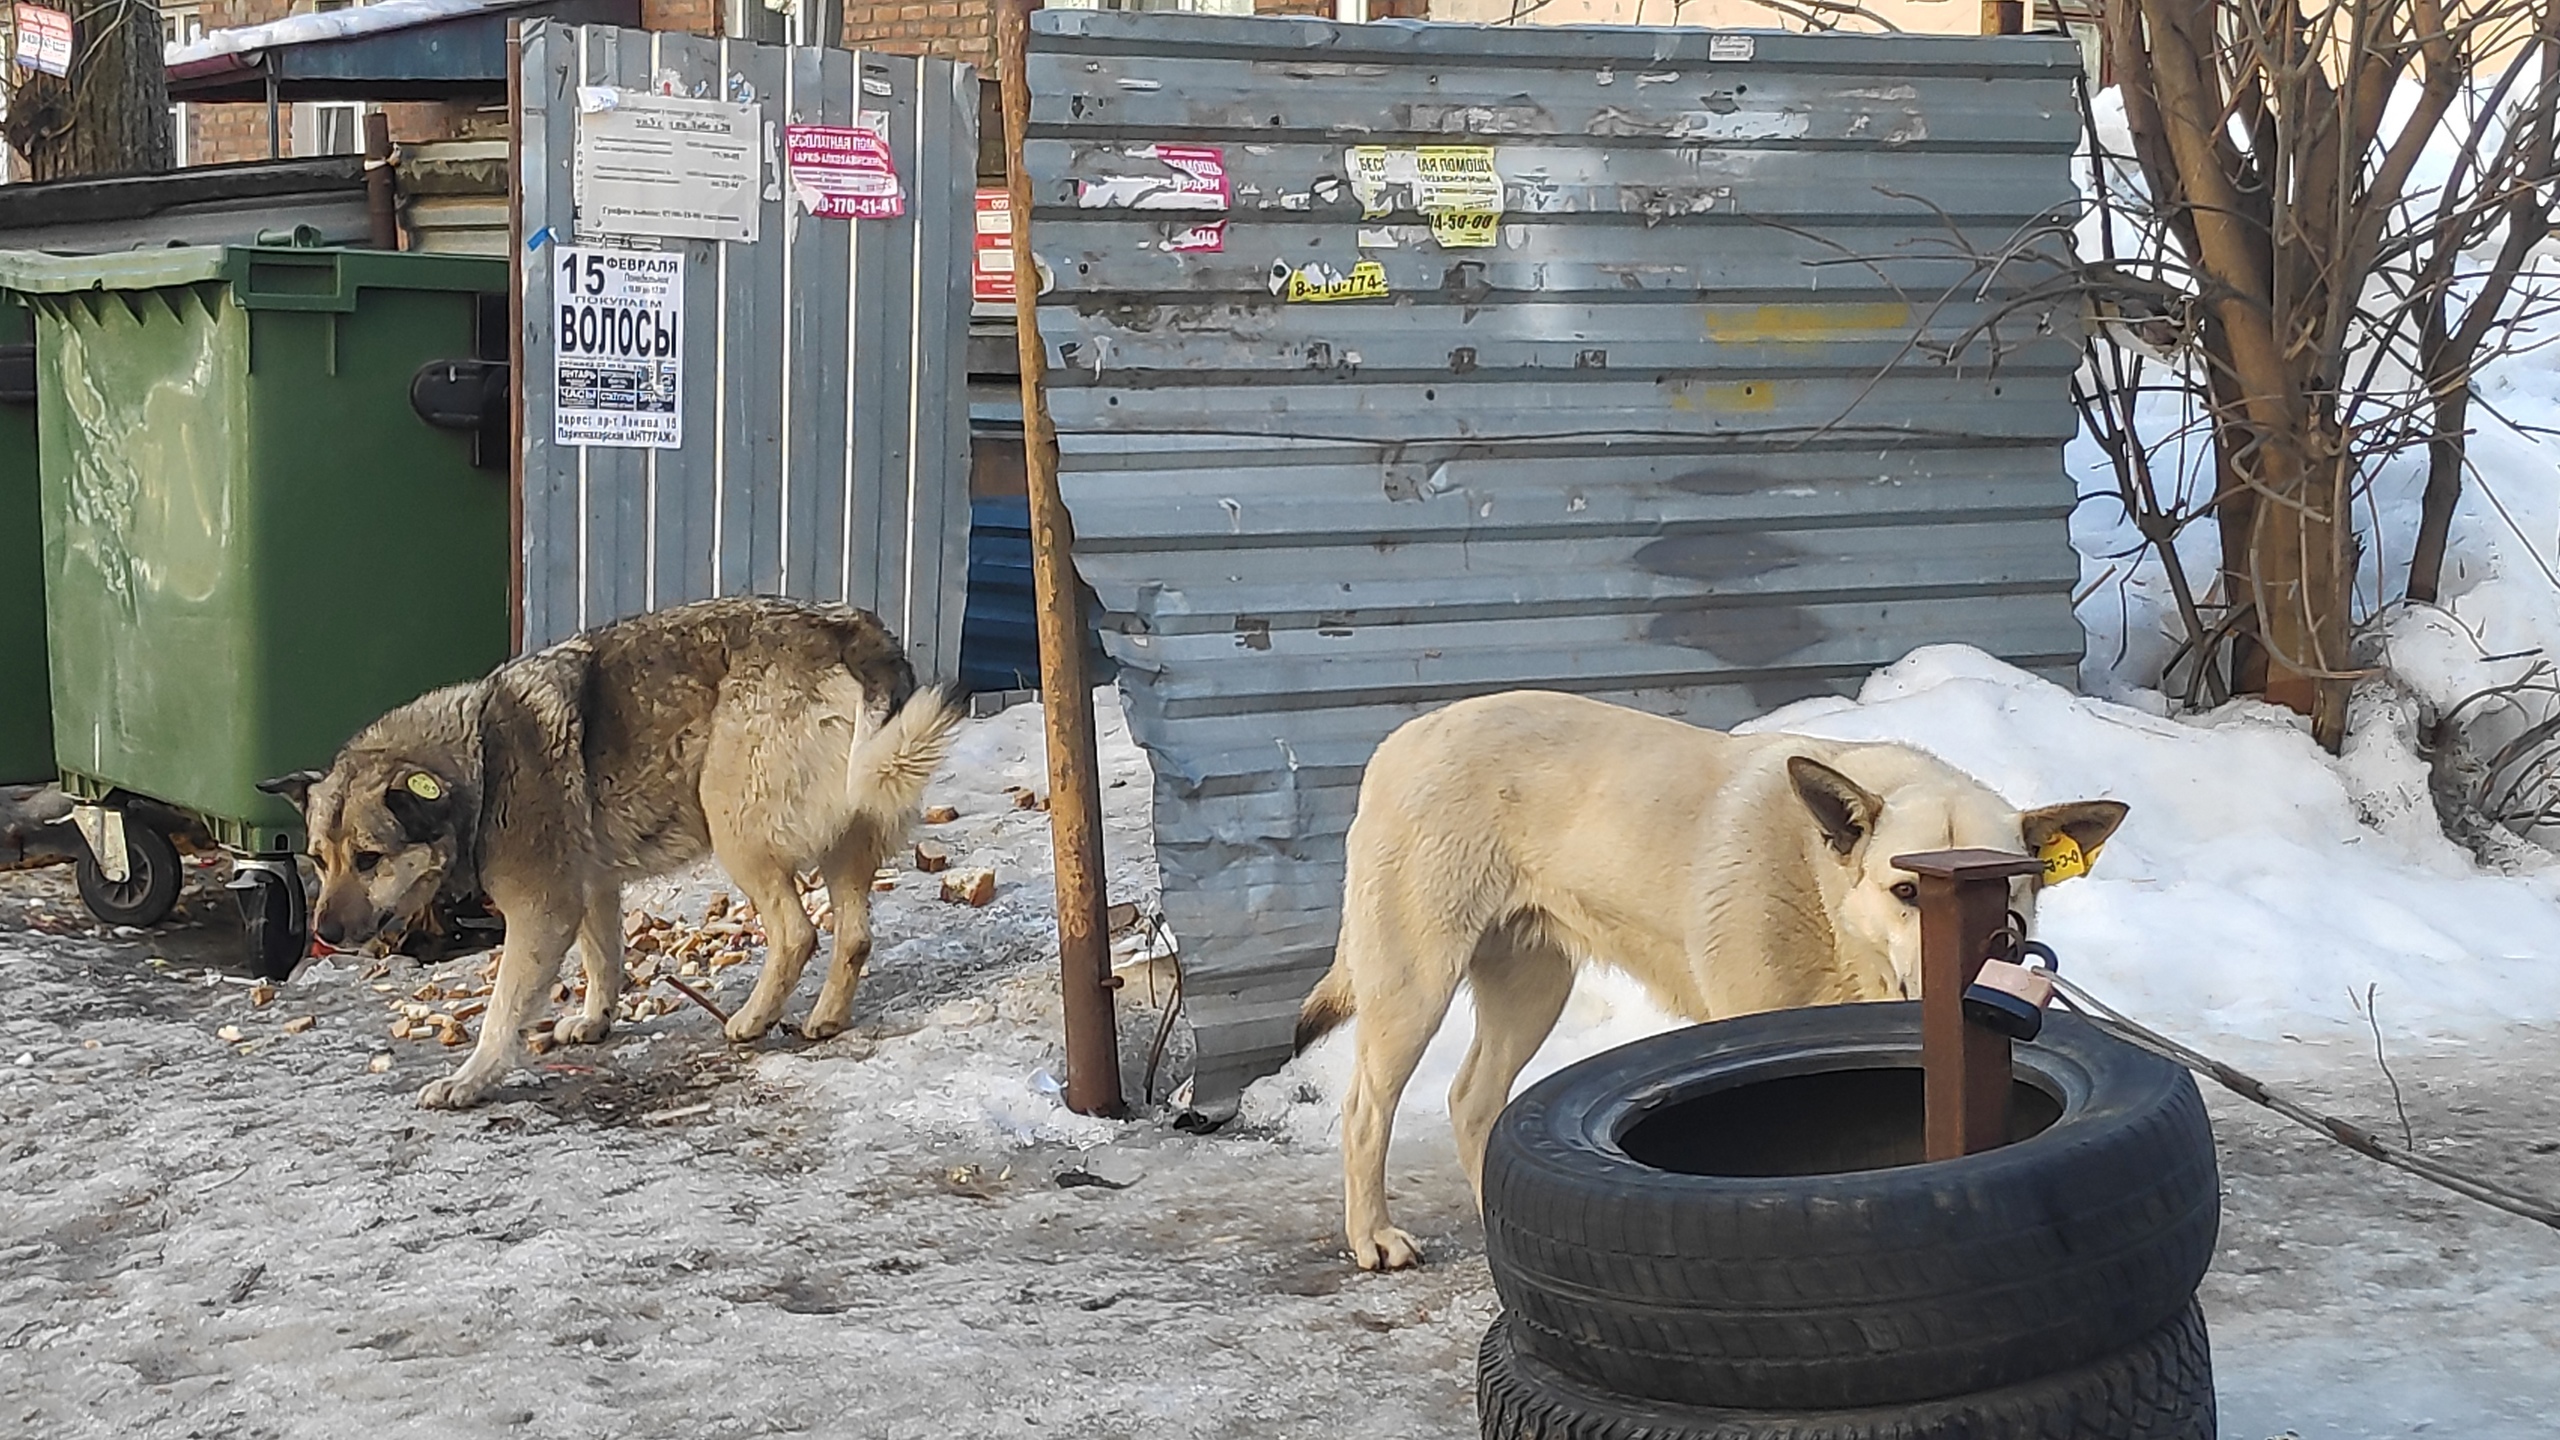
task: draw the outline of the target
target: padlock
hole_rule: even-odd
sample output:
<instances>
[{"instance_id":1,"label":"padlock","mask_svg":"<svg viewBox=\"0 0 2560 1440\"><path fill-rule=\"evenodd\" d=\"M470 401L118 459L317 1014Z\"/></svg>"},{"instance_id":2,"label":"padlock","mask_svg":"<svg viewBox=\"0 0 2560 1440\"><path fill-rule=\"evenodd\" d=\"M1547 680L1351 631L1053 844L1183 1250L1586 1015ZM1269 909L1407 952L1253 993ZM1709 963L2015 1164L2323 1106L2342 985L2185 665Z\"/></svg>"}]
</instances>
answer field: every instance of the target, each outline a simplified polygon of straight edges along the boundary
<instances>
[{"instance_id":1,"label":"padlock","mask_svg":"<svg viewBox=\"0 0 2560 1440\"><path fill-rule=\"evenodd\" d=\"M2002 959L1987 959L1962 998L1966 1019L1985 1026L2021 1043L2034 1040L2040 1033L2044 1011L2055 991L2049 972L2058 969L2058 959L2049 948L2035 941L2018 946L2020 958L2040 958L2046 964L2040 969Z\"/></svg>"}]
</instances>

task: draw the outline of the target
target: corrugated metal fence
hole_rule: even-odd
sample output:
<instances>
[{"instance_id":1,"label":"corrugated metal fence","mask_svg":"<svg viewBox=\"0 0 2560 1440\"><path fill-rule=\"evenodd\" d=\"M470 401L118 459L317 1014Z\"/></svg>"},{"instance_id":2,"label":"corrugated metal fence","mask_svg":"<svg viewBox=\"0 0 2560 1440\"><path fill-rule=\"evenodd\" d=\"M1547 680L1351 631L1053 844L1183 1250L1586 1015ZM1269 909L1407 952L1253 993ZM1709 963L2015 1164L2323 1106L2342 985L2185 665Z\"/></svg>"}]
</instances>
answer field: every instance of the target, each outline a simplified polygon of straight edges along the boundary
<instances>
[{"instance_id":1,"label":"corrugated metal fence","mask_svg":"<svg viewBox=\"0 0 2560 1440\"><path fill-rule=\"evenodd\" d=\"M1050 11L1036 17L1032 75L1035 245L1053 284L1039 312L1081 571L1100 596L1134 731L1155 760L1157 849L1202 1059L1193 1103L1214 1114L1285 1056L1296 1004L1331 958L1346 830L1363 764L1396 723L1465 695L1525 686L1572 689L1713 725L1854 682L1920 644L1964 640L2063 680L2081 653L2063 466L2074 316L2059 302L2011 303L2053 275L2060 238L2044 223L2072 199L2076 56L2068 41L1339 24Z\"/></svg>"},{"instance_id":2,"label":"corrugated metal fence","mask_svg":"<svg viewBox=\"0 0 2560 1440\"><path fill-rule=\"evenodd\" d=\"M524 645L534 648L608 619L714 595L759 592L847 602L875 611L902 635L921 673L956 675L966 582L968 442L965 353L977 118L975 72L949 61L539 22L526 28L522 75L523 284L525 288ZM764 158L756 240L668 240L662 252L683 254L681 448L555 444L557 247L580 242L573 171L583 89L726 99L760 107ZM883 132L906 199L900 218L828 219L805 212L782 168L785 125L858 126L867 120Z\"/></svg>"}]
</instances>

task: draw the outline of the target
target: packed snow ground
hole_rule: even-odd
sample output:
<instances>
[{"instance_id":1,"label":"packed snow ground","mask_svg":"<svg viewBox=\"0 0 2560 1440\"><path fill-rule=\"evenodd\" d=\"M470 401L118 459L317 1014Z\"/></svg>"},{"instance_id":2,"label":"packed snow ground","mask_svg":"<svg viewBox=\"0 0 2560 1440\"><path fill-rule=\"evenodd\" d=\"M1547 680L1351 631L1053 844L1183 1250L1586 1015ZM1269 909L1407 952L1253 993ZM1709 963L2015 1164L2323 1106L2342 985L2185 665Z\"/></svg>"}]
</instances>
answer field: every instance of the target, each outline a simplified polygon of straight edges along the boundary
<instances>
[{"instance_id":1,"label":"packed snow ground","mask_svg":"<svg viewBox=\"0 0 2560 1440\"><path fill-rule=\"evenodd\" d=\"M1340 1252L1333 1108L1347 1048L1335 1040L1254 1091L1242 1122L1215 1136L1076 1117L1059 1107L1044 815L1012 808L1003 785L1042 787L1035 708L974 724L935 799L964 813L938 836L1002 883L985 911L940 904L921 875L878 897L882 943L849 1037L734 1052L689 1008L543 1060L486 1109L421 1113L411 1099L457 1052L386 1038L385 992L425 977L315 968L263 1009L209 966L233 944L219 891L198 888L180 925L146 936L92 935L60 869L0 879L0 972L15 1002L0 1019L0 1433L54 1436L1052 1435L1461 1437L1473 1434L1472 1349L1494 1309L1476 1225L1438 1111L1465 1034L1462 1016L1434 1050L1396 1143L1395 1200L1432 1262L1405 1276L1359 1276ZM1861 698L1774 716L1790 728L1928 743L2026 803L2105 792L2135 807L2093 876L2051 892L2043 922L2074 973L2147 1018L2366 1123L2399 1124L2350 992L2374 984L2392 1064L2422 1146L2560 1192L2560 914L2547 877L2484 875L2416 825L2367 825L2404 765L2324 759L2286 718L2249 710L2188 724L2070 695L1963 650L1937 650L1878 675ZM2560 1236L2408 1182L2235 1102L2215 1100L2228 1188L2224 1247L2206 1289L2228 1436L2541 1435L2559 1407ZM1145 763L1104 706L1113 895L1147 901ZM1670 1023L1619 980L1588 984L1535 1073ZM1132 959L1121 1041L1134 1091L1156 1033L1147 966ZM697 910L717 877L694 877L633 903Z\"/></svg>"}]
</instances>

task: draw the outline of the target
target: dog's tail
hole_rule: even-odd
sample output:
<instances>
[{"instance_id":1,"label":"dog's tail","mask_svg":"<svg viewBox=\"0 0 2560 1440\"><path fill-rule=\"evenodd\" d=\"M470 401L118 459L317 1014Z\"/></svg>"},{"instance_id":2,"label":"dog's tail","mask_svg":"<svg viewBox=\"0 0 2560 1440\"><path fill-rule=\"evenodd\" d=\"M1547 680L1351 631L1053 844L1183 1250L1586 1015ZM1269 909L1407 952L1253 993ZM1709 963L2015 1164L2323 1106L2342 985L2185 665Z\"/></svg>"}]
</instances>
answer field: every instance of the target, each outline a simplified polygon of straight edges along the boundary
<instances>
[{"instance_id":1,"label":"dog's tail","mask_svg":"<svg viewBox=\"0 0 2560 1440\"><path fill-rule=\"evenodd\" d=\"M857 745L852 755L848 775L849 797L858 816L894 836L914 821L930 779L947 754L963 711L957 688L938 686L916 690L879 730Z\"/></svg>"},{"instance_id":2,"label":"dog's tail","mask_svg":"<svg viewBox=\"0 0 2560 1440\"><path fill-rule=\"evenodd\" d=\"M1308 1047L1352 1018L1354 1011L1352 985L1348 969L1338 959L1303 1003L1295 1032L1294 1053L1303 1053Z\"/></svg>"}]
</instances>

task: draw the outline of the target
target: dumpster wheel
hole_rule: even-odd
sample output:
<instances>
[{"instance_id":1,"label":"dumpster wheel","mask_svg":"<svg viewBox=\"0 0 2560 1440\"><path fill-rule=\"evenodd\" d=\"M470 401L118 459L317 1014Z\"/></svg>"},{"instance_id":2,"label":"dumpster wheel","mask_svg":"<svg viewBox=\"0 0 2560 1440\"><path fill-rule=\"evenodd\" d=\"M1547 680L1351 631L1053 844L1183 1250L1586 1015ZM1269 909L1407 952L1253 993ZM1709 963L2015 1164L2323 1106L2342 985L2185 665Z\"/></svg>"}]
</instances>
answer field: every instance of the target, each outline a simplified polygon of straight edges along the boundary
<instances>
[{"instance_id":1,"label":"dumpster wheel","mask_svg":"<svg viewBox=\"0 0 2560 1440\"><path fill-rule=\"evenodd\" d=\"M289 977L309 949L308 908L295 862L289 858L279 861L236 859L234 874L226 887L236 894L253 972L263 979L281 981Z\"/></svg>"},{"instance_id":2,"label":"dumpster wheel","mask_svg":"<svg viewBox=\"0 0 2560 1440\"><path fill-rule=\"evenodd\" d=\"M85 847L76 862L76 887L86 907L102 923L148 929L166 919L175 906L183 886L184 872L175 844L164 830L129 812L121 816L125 853L124 879L109 879L94 850Z\"/></svg>"}]
</instances>

